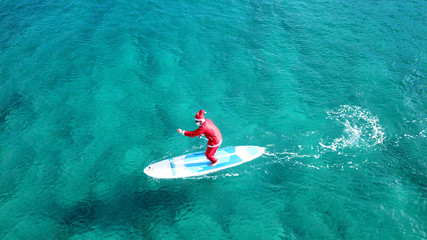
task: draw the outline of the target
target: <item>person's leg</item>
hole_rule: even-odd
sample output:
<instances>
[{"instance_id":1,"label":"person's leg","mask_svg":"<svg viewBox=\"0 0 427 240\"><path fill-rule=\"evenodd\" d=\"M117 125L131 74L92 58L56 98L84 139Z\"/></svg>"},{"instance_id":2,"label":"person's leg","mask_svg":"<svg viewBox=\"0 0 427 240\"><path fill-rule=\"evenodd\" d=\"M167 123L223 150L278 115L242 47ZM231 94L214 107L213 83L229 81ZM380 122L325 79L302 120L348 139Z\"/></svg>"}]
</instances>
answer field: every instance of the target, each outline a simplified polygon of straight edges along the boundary
<instances>
[{"instance_id":1,"label":"person's leg","mask_svg":"<svg viewBox=\"0 0 427 240\"><path fill-rule=\"evenodd\" d=\"M218 160L215 156L215 154L217 150L219 147L219 146L217 147L207 147L207 149L205 153L206 156L208 160L212 162L210 165L211 166L213 166L217 164Z\"/></svg>"}]
</instances>

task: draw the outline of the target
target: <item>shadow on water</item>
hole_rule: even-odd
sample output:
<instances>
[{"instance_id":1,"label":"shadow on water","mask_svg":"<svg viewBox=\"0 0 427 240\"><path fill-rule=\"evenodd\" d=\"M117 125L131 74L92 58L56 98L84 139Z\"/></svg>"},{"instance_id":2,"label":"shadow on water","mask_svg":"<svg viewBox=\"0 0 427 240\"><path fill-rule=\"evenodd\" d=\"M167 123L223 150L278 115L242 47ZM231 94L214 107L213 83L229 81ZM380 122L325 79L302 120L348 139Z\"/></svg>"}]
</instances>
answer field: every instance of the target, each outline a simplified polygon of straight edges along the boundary
<instances>
[{"instance_id":1,"label":"shadow on water","mask_svg":"<svg viewBox=\"0 0 427 240\"><path fill-rule=\"evenodd\" d=\"M149 184L145 175L137 174L132 174L134 175L122 176L120 181L116 185L103 199L95 196L94 191L91 191L87 198L70 207L64 208L58 207L61 214L56 220L61 227L57 237L66 239L74 235L83 235L91 231L98 229L132 229L137 231L139 236L150 237L150 233L158 224L169 225L173 225L174 223L177 211L182 204L189 201L183 190L175 187L171 189L168 184L164 185L157 183L155 189L145 186L140 186ZM144 189L142 191L137 189Z\"/></svg>"},{"instance_id":2,"label":"shadow on water","mask_svg":"<svg viewBox=\"0 0 427 240\"><path fill-rule=\"evenodd\" d=\"M174 124L173 123L173 119L168 112L169 112L167 108L166 107L162 105L157 104L155 105L156 115L160 121L164 124L165 127L163 128L164 134L168 135L167 134L169 133L169 129L173 129Z\"/></svg>"},{"instance_id":3,"label":"shadow on water","mask_svg":"<svg viewBox=\"0 0 427 240\"><path fill-rule=\"evenodd\" d=\"M16 93L14 93L4 97L0 103L0 132L8 128L8 134L12 134L16 136L20 134L22 130L29 126L37 116L34 110L31 100L27 96ZM3 135L7 137L11 135L9 135Z\"/></svg>"},{"instance_id":4,"label":"shadow on water","mask_svg":"<svg viewBox=\"0 0 427 240\"><path fill-rule=\"evenodd\" d=\"M19 182L31 166L34 160L35 155L35 151L33 147L25 143L25 142L21 133L35 117L33 109L31 105L23 95L15 93L5 97L4 97L0 103L0 137L3 144L0 149L0 162L4 163L1 175L0 176L4 181L0 181L0 193L3 197L8 196L12 193L16 192L15 190Z\"/></svg>"},{"instance_id":5,"label":"shadow on water","mask_svg":"<svg viewBox=\"0 0 427 240\"><path fill-rule=\"evenodd\" d=\"M19 108L24 105L25 101L23 96L20 94L16 94L17 93L10 95L10 96L3 99L2 100L0 107L0 124L3 124L5 121L8 115L14 110Z\"/></svg>"},{"instance_id":6,"label":"shadow on water","mask_svg":"<svg viewBox=\"0 0 427 240\"><path fill-rule=\"evenodd\" d=\"M26 173L30 170L34 161L36 154L34 148L22 144L15 146L10 150L0 149L0 161L4 161L5 164L3 164L2 171L0 174L1 181L0 182L0 200L5 201L11 197L18 192L17 190L21 181L24 177Z\"/></svg>"},{"instance_id":7,"label":"shadow on water","mask_svg":"<svg viewBox=\"0 0 427 240\"><path fill-rule=\"evenodd\" d=\"M423 194L425 198L427 194L425 190L427 187L427 178L425 174L427 170L426 163L420 160L424 158L424 151L421 149L425 149L426 145L422 142L413 143L407 140L402 140L399 145L391 144L387 144L386 150L381 153L384 155L383 159L387 161L383 165L384 171L388 174L392 173L396 175L395 177L398 178L402 177L415 185L419 190Z\"/></svg>"}]
</instances>

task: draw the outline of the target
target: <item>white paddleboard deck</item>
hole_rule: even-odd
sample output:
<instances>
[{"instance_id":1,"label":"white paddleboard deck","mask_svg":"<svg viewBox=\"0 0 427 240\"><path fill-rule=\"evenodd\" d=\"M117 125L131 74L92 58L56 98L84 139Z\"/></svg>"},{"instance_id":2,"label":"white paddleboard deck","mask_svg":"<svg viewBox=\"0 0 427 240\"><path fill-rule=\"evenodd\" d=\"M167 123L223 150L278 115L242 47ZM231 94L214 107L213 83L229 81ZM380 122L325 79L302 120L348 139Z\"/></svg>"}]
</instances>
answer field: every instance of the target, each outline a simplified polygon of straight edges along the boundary
<instances>
[{"instance_id":1,"label":"white paddleboard deck","mask_svg":"<svg viewBox=\"0 0 427 240\"><path fill-rule=\"evenodd\" d=\"M144 169L144 173L155 178L180 178L203 175L224 169L236 166L254 159L257 158L263 154L265 148L254 146L231 146L233 147L219 148L215 154L219 163L212 167L208 165L212 162L208 160L203 152L194 153L173 158L163 160L148 166Z\"/></svg>"}]
</instances>

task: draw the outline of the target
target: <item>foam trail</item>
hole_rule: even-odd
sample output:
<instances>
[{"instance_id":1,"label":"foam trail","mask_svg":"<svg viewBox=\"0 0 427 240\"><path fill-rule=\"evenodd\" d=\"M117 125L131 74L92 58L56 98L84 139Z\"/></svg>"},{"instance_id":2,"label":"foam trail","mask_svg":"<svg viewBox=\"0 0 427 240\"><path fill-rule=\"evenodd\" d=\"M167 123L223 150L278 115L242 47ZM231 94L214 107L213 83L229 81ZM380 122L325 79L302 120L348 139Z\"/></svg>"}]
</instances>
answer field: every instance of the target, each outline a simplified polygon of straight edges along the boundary
<instances>
[{"instance_id":1,"label":"foam trail","mask_svg":"<svg viewBox=\"0 0 427 240\"><path fill-rule=\"evenodd\" d=\"M369 110L357 106L343 105L335 109L327 111L328 116L327 118L335 120L340 124L343 125L344 130L341 136L332 140L332 142L324 141L319 142L319 144L322 148L337 151L347 148L359 148L364 149L373 147L384 142L385 136L384 128L380 125L378 117L373 115Z\"/></svg>"}]
</instances>

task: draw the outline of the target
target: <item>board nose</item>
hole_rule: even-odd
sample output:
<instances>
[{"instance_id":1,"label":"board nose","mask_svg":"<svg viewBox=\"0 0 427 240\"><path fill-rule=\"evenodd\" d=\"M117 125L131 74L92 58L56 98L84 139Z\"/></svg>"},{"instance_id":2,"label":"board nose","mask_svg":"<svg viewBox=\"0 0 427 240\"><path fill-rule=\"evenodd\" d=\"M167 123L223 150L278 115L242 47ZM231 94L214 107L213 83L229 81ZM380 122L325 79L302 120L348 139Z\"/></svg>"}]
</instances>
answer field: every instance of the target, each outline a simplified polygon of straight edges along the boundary
<instances>
[{"instance_id":1,"label":"board nose","mask_svg":"<svg viewBox=\"0 0 427 240\"><path fill-rule=\"evenodd\" d=\"M144 171L144 173L150 176L152 176L151 173L153 172L153 168L151 166L147 166L143 171Z\"/></svg>"}]
</instances>

